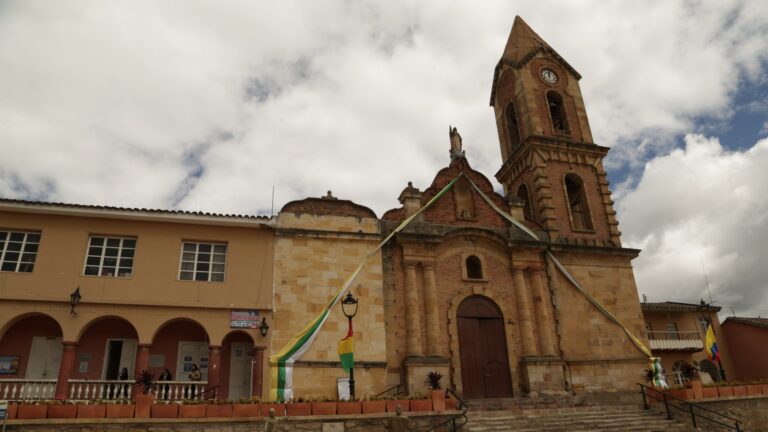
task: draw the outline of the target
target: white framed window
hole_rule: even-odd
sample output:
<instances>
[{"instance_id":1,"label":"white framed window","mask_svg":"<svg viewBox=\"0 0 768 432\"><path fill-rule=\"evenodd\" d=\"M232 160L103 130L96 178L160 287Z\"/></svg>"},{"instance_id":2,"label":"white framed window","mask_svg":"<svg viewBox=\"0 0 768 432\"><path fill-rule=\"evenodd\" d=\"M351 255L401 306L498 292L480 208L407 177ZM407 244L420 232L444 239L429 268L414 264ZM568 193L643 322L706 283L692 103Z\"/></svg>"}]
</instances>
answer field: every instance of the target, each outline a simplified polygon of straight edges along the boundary
<instances>
[{"instance_id":1,"label":"white framed window","mask_svg":"<svg viewBox=\"0 0 768 432\"><path fill-rule=\"evenodd\" d=\"M133 263L135 254L136 238L120 237L96 236L89 237L89 245L83 272L83 275L121 277L128 277L132 276Z\"/></svg>"},{"instance_id":2,"label":"white framed window","mask_svg":"<svg viewBox=\"0 0 768 432\"><path fill-rule=\"evenodd\" d=\"M182 245L182 252L179 276L179 280L211 281L215 281L219 282L224 280L224 276L226 260L227 244L223 243L211 243L189 242L184 241Z\"/></svg>"},{"instance_id":3,"label":"white framed window","mask_svg":"<svg viewBox=\"0 0 768 432\"><path fill-rule=\"evenodd\" d=\"M21 232L0 230L0 271L19 272L32 272L33 270L39 245L41 234L38 232Z\"/></svg>"}]
</instances>

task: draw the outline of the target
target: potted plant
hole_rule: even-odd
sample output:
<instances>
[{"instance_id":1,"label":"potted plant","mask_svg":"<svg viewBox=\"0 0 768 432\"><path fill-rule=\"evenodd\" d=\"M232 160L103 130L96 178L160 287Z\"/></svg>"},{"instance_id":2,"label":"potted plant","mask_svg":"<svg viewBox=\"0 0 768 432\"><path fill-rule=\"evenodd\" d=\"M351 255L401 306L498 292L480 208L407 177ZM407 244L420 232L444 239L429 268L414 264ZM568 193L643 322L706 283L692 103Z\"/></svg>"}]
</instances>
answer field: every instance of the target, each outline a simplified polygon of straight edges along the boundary
<instances>
[{"instance_id":1,"label":"potted plant","mask_svg":"<svg viewBox=\"0 0 768 432\"><path fill-rule=\"evenodd\" d=\"M44 419L47 415L48 405L37 402L35 403L23 404L19 404L17 408L16 419Z\"/></svg>"},{"instance_id":2,"label":"potted plant","mask_svg":"<svg viewBox=\"0 0 768 432\"><path fill-rule=\"evenodd\" d=\"M48 407L48 412L47 414L48 418L68 419L72 419L77 417L78 406L74 404L67 401L59 400L54 400Z\"/></svg>"},{"instance_id":3,"label":"potted plant","mask_svg":"<svg viewBox=\"0 0 768 432\"><path fill-rule=\"evenodd\" d=\"M395 396L386 401L386 411L388 412L395 413L398 405L400 406L402 411L405 412L410 411L410 400L406 398L398 398Z\"/></svg>"},{"instance_id":4,"label":"potted plant","mask_svg":"<svg viewBox=\"0 0 768 432\"><path fill-rule=\"evenodd\" d=\"M194 400L186 399L182 401L182 404L178 408L178 418L201 418L206 416L206 406L200 400Z\"/></svg>"},{"instance_id":5,"label":"potted plant","mask_svg":"<svg viewBox=\"0 0 768 432\"><path fill-rule=\"evenodd\" d=\"M178 409L179 405L170 403L170 401L155 401L151 408L151 418L178 418Z\"/></svg>"},{"instance_id":6,"label":"potted plant","mask_svg":"<svg viewBox=\"0 0 768 432\"><path fill-rule=\"evenodd\" d=\"M250 398L243 398L239 400L234 404L232 409L233 411L232 416L240 418L247 417L260 417L260 406L259 399L255 397Z\"/></svg>"},{"instance_id":7,"label":"potted plant","mask_svg":"<svg viewBox=\"0 0 768 432\"><path fill-rule=\"evenodd\" d=\"M426 386L431 392L431 396L433 404L433 411L445 411L445 406L446 392L441 386L440 381L443 375L436 371L428 372L425 382Z\"/></svg>"},{"instance_id":8,"label":"potted plant","mask_svg":"<svg viewBox=\"0 0 768 432\"><path fill-rule=\"evenodd\" d=\"M102 401L97 399L83 404L78 404L77 417L80 418L106 418L106 405Z\"/></svg>"},{"instance_id":9,"label":"potted plant","mask_svg":"<svg viewBox=\"0 0 768 432\"><path fill-rule=\"evenodd\" d=\"M132 418L134 414L134 405L125 400L121 400L114 403L107 404L106 409L106 418Z\"/></svg>"},{"instance_id":10,"label":"potted plant","mask_svg":"<svg viewBox=\"0 0 768 432\"><path fill-rule=\"evenodd\" d=\"M279 417L286 417L286 404L279 402L262 402L260 405L261 417L269 417L269 409L275 409L275 415Z\"/></svg>"},{"instance_id":11,"label":"potted plant","mask_svg":"<svg viewBox=\"0 0 768 432\"><path fill-rule=\"evenodd\" d=\"M361 414L362 410L362 406L361 401L357 400L350 400L343 401L337 401L337 414L342 415Z\"/></svg>"},{"instance_id":12,"label":"potted plant","mask_svg":"<svg viewBox=\"0 0 768 432\"><path fill-rule=\"evenodd\" d=\"M154 391L156 383L155 375L146 369L140 372L136 380L136 384L141 391L134 394L136 404L135 409L135 418L149 418L155 399Z\"/></svg>"},{"instance_id":13,"label":"potted plant","mask_svg":"<svg viewBox=\"0 0 768 432\"><path fill-rule=\"evenodd\" d=\"M326 399L322 401L314 401L311 403L312 407L312 415L335 415L337 412L337 402L329 399Z\"/></svg>"},{"instance_id":14,"label":"potted plant","mask_svg":"<svg viewBox=\"0 0 768 432\"><path fill-rule=\"evenodd\" d=\"M205 416L209 418L228 418L232 417L233 413L233 404L226 400L213 400L208 402L206 406Z\"/></svg>"}]
</instances>

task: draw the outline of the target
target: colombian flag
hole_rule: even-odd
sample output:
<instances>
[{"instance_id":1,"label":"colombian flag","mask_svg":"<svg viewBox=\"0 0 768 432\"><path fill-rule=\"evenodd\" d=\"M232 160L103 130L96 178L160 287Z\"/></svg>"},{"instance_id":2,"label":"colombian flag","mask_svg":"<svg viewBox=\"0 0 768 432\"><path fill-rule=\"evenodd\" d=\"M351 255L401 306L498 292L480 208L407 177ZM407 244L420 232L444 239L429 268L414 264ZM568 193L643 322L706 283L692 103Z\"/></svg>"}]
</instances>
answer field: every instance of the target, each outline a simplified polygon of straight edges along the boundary
<instances>
[{"instance_id":1,"label":"colombian flag","mask_svg":"<svg viewBox=\"0 0 768 432\"><path fill-rule=\"evenodd\" d=\"M342 368L347 372L353 367L354 361L354 346L353 331L352 326L350 321L347 336L343 339L339 341L338 350L338 354L340 358Z\"/></svg>"},{"instance_id":2,"label":"colombian flag","mask_svg":"<svg viewBox=\"0 0 768 432\"><path fill-rule=\"evenodd\" d=\"M714 332L711 323L709 323L707 331L705 341L706 349L709 359L716 361L720 361L720 355L717 346Z\"/></svg>"}]
</instances>

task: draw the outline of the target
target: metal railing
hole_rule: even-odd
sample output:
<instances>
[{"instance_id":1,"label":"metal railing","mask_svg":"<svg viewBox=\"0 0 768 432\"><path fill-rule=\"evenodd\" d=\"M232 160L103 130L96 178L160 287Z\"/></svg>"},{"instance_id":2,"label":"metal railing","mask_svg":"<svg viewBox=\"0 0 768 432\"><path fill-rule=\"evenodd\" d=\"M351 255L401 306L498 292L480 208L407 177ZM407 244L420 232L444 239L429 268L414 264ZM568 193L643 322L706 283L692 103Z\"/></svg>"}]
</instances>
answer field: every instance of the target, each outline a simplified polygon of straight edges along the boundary
<instances>
[{"instance_id":1,"label":"metal railing","mask_svg":"<svg viewBox=\"0 0 768 432\"><path fill-rule=\"evenodd\" d=\"M681 411L689 415L694 428L698 427L697 422L704 420L716 424L733 431L741 432L739 420L712 410L670 395L665 392L660 391L642 384L638 383L642 397L643 407L647 411L650 407L647 398L651 398L663 403L666 413L668 419L673 420L672 409Z\"/></svg>"},{"instance_id":2,"label":"metal railing","mask_svg":"<svg viewBox=\"0 0 768 432\"><path fill-rule=\"evenodd\" d=\"M56 379L2 379L0 382L0 400L31 400L50 399L54 397L57 381Z\"/></svg>"},{"instance_id":3,"label":"metal railing","mask_svg":"<svg viewBox=\"0 0 768 432\"><path fill-rule=\"evenodd\" d=\"M404 393L401 389L401 384L396 384L377 394L373 397L374 399L383 397L384 396L396 396L401 394ZM397 390L393 393L388 395L388 393L392 392L393 390Z\"/></svg>"},{"instance_id":4,"label":"metal railing","mask_svg":"<svg viewBox=\"0 0 768 432\"><path fill-rule=\"evenodd\" d=\"M453 432L458 431L464 427L469 420L468 416L466 415L469 408L467 403L462 399L451 389L446 389L446 394L452 395L457 401L457 409L462 412L444 421L434 425L429 426L428 428L418 432L430 432L442 427L451 425L448 431ZM463 418L462 423L457 423L458 418Z\"/></svg>"}]
</instances>

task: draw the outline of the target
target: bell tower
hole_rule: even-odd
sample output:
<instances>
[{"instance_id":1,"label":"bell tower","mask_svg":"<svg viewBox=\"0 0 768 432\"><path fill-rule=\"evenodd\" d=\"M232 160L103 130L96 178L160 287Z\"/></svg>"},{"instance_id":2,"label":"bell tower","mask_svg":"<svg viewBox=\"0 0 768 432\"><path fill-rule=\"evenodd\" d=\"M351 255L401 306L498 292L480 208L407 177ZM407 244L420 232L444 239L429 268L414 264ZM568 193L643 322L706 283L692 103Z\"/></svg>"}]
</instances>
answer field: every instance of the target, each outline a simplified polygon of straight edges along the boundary
<instances>
[{"instance_id":1,"label":"bell tower","mask_svg":"<svg viewBox=\"0 0 768 432\"><path fill-rule=\"evenodd\" d=\"M503 184L508 195L521 198L526 201L525 216L545 229L553 242L610 247L620 247L620 234L602 160L607 154L608 148L594 144L579 84L580 74L517 15L501 58L494 71L490 103L495 113L503 165L495 176Z\"/></svg>"}]
</instances>

